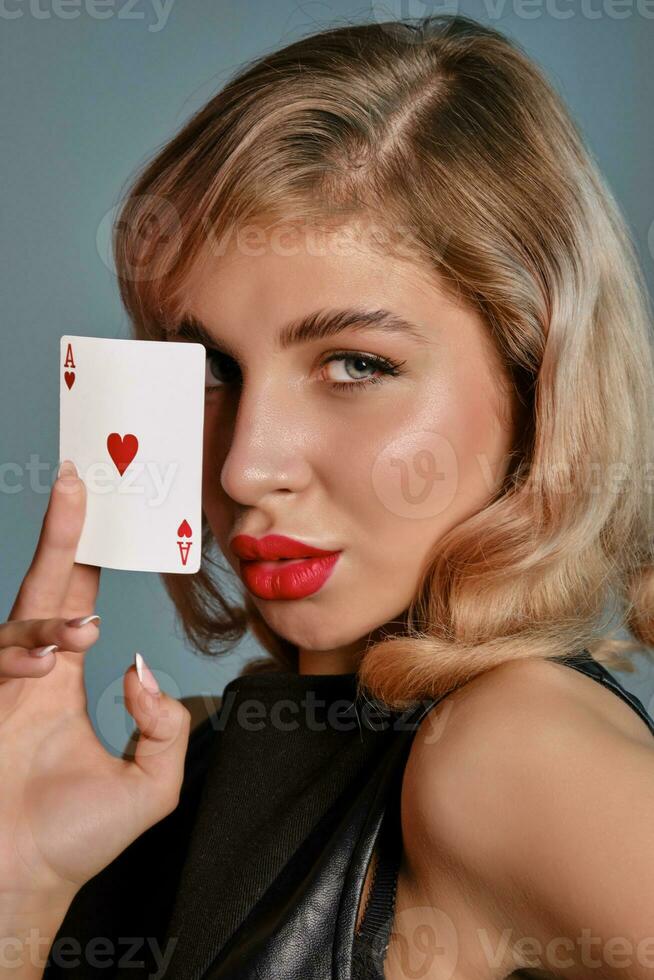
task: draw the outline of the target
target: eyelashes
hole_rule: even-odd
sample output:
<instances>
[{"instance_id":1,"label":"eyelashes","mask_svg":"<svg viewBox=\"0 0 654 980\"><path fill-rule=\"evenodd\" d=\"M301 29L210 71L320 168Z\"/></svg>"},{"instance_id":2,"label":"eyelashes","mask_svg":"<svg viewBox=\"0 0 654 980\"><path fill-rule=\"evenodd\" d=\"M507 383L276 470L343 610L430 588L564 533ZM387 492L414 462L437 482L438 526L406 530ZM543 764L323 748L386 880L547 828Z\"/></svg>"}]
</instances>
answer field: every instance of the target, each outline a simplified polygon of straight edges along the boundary
<instances>
[{"instance_id":1,"label":"eyelashes","mask_svg":"<svg viewBox=\"0 0 654 980\"><path fill-rule=\"evenodd\" d=\"M397 362L376 355L355 351L337 351L329 355L320 365L321 369L330 363L338 361L350 362L363 361L365 367L357 369L365 371L371 369L379 373L377 377L355 378L350 381L325 381L332 390L350 393L372 385L384 382L403 373L401 369L405 361ZM207 393L218 390L224 385L240 384L240 371L235 361L223 352L207 348L207 375L205 388ZM218 371L224 371L223 364L227 362L227 377L221 380L213 375L212 364L217 361L219 366Z\"/></svg>"},{"instance_id":2,"label":"eyelashes","mask_svg":"<svg viewBox=\"0 0 654 980\"><path fill-rule=\"evenodd\" d=\"M323 361L321 367L336 361L363 361L367 366L379 372L381 376L361 379L354 379L348 382L332 381L327 382L333 390L350 392L360 388L386 381L391 377L397 377L401 373L400 368L404 362L398 363L379 356L360 352L341 351L333 353Z\"/></svg>"}]
</instances>

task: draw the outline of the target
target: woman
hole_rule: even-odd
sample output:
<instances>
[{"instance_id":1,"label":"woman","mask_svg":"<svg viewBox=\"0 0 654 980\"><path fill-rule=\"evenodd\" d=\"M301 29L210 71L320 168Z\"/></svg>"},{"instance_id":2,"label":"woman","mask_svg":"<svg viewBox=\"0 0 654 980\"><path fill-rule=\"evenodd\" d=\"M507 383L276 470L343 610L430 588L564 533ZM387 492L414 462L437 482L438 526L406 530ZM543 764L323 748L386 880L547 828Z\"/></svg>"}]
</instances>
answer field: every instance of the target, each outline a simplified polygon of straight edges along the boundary
<instances>
[{"instance_id":1,"label":"woman","mask_svg":"<svg viewBox=\"0 0 654 980\"><path fill-rule=\"evenodd\" d=\"M250 627L269 653L226 686L218 713L161 693L142 659L125 674L126 704L141 732L132 758L110 758L96 740L84 704L83 659L99 632L86 618L94 611L100 570L73 563L86 495L74 469L54 487L37 551L2 634L2 726L14 752L4 762L3 915L22 965L11 976L42 976L42 964L27 962L31 927L51 950L45 977L355 978L556 976L650 977L653 907L654 721L606 668L630 666L624 651L652 644L652 506L645 476L652 449L654 374L644 287L624 222L561 102L528 58L502 35L463 17L439 16L419 22L342 27L303 39L246 67L161 150L130 188L116 226L115 251L121 294L138 339L201 341L207 348L203 497L204 566L196 576L163 576L191 643L207 654L223 652ZM244 607L231 606L212 577L214 543L243 587ZM622 643L607 636L609 606L635 638Z\"/></svg>"}]
</instances>

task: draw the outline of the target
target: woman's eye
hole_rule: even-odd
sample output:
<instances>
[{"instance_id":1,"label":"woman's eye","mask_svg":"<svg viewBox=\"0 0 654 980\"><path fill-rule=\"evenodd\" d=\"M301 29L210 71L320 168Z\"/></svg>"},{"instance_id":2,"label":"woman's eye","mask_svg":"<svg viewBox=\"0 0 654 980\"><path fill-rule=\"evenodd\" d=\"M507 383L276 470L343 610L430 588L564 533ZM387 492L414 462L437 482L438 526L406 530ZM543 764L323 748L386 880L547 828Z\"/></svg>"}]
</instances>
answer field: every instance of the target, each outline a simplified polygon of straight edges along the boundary
<instances>
[{"instance_id":1,"label":"woman's eye","mask_svg":"<svg viewBox=\"0 0 654 980\"><path fill-rule=\"evenodd\" d=\"M232 383L240 377L240 371L235 361L227 355L220 353L222 352L208 350L205 365L205 389L217 388L224 384L228 384Z\"/></svg>"},{"instance_id":2,"label":"woman's eye","mask_svg":"<svg viewBox=\"0 0 654 980\"><path fill-rule=\"evenodd\" d=\"M328 379L333 389L338 390L352 390L360 388L366 385L382 382L390 376L396 376L401 373L399 369L401 365L375 355L356 352L346 352L342 351L333 353L327 360L323 362L323 367L342 363L343 367L336 367L331 371ZM375 377L370 376L371 371L379 376Z\"/></svg>"},{"instance_id":3,"label":"woman's eye","mask_svg":"<svg viewBox=\"0 0 654 980\"><path fill-rule=\"evenodd\" d=\"M333 352L322 364L321 368L325 371L328 365L335 365L327 371L326 381L333 390L352 391L370 384L378 383L400 374L401 363L395 363L376 355L347 351ZM205 377L205 391L217 390L226 384L241 383L241 374L239 366L231 357L218 351L207 350Z\"/></svg>"}]
</instances>

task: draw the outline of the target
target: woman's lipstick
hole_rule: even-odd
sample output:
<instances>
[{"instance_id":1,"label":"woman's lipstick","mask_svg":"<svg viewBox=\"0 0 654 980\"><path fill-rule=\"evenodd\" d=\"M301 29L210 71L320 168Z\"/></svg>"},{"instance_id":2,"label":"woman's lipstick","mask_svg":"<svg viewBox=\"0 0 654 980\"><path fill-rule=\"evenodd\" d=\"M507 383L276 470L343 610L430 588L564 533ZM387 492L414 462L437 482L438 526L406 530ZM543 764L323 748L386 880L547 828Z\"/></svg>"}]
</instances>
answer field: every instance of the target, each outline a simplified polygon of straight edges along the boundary
<instances>
[{"instance_id":1,"label":"woman's lipstick","mask_svg":"<svg viewBox=\"0 0 654 980\"><path fill-rule=\"evenodd\" d=\"M230 543L231 550L239 557L241 577L250 591L262 599L300 599L317 592L328 579L341 552L321 549L283 535L273 534L257 539L249 535L239 534Z\"/></svg>"}]
</instances>

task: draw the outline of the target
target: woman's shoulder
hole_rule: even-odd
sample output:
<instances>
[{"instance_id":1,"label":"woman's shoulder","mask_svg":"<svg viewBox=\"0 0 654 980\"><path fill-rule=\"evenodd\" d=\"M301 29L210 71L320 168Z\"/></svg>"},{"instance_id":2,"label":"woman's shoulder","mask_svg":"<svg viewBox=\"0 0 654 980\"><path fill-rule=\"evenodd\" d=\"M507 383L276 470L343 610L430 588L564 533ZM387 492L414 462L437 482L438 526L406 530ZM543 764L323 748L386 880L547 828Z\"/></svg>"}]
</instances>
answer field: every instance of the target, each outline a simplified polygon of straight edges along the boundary
<instances>
[{"instance_id":1,"label":"woman's shoulder","mask_svg":"<svg viewBox=\"0 0 654 980\"><path fill-rule=\"evenodd\" d=\"M452 692L429 711L418 726L407 761L403 794L417 793L434 778L465 781L471 774L476 780L484 773L492 775L495 785L502 775L511 778L516 767L541 760L563 748L583 754L594 749L601 751L597 738L604 744L628 739L654 751L654 736L638 713L609 687L588 674L561 662L539 658L507 662L478 675Z\"/></svg>"},{"instance_id":2,"label":"woman's shoulder","mask_svg":"<svg viewBox=\"0 0 654 980\"><path fill-rule=\"evenodd\" d=\"M602 794L620 794L618 769L654 773L654 736L642 717L617 694L594 678L563 663L539 658L504 663L468 681L432 708L418 726L408 757L401 788L406 837L414 833L444 854L457 855L464 861L482 860L504 862L506 850L519 838L533 844L540 832L546 838L549 821L582 818L584 807L602 805Z\"/></svg>"},{"instance_id":3,"label":"woman's shoulder","mask_svg":"<svg viewBox=\"0 0 654 980\"><path fill-rule=\"evenodd\" d=\"M459 769L458 759L465 758L491 764L496 750L511 750L497 757L498 767L521 755L546 750L567 732L573 736L573 742L583 749L585 736L601 731L606 739L628 738L654 750L654 735L638 712L604 682L564 663L538 657L506 662L482 673L457 688L431 709L418 726L407 764L408 775L422 776L422 768Z\"/></svg>"},{"instance_id":4,"label":"woman's shoulder","mask_svg":"<svg viewBox=\"0 0 654 980\"><path fill-rule=\"evenodd\" d=\"M610 687L564 663L542 660L505 664L473 679L436 705L419 724L407 761L402 790L402 833L413 893L425 904L450 901L451 910L471 906L474 920L499 935L508 922L545 945L560 935L578 935L592 921L595 934L645 936L654 896L650 871L654 855L650 819L654 808L654 734L643 717Z\"/></svg>"}]
</instances>

